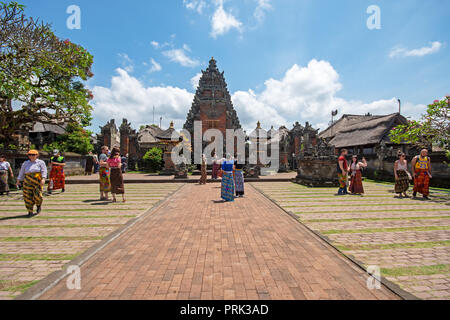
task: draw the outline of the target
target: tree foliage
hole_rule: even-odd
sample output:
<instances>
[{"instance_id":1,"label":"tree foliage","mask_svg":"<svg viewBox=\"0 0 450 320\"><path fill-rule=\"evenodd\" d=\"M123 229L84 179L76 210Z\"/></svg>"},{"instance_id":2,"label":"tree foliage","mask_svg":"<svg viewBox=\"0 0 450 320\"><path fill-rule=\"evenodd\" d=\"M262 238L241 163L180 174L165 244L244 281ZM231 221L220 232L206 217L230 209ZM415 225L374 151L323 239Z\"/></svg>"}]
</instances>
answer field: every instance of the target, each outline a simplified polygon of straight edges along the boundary
<instances>
[{"instance_id":1,"label":"tree foliage","mask_svg":"<svg viewBox=\"0 0 450 320\"><path fill-rule=\"evenodd\" d=\"M147 168L148 168L155 172L161 169L161 165L163 158L163 151L159 148L155 147L147 151L143 158L145 164Z\"/></svg>"},{"instance_id":2,"label":"tree foliage","mask_svg":"<svg viewBox=\"0 0 450 320\"><path fill-rule=\"evenodd\" d=\"M69 123L66 129L66 133L64 135L57 137L56 141L50 144L43 147L44 151L52 152L53 150L57 149L63 152L71 152L78 153L84 155L94 150L93 146L90 139L92 132L84 129L75 123Z\"/></svg>"},{"instance_id":3,"label":"tree foliage","mask_svg":"<svg viewBox=\"0 0 450 320\"><path fill-rule=\"evenodd\" d=\"M435 100L432 104L428 105L426 114L422 115L422 117L419 121L413 120L406 125L399 125L390 132L391 141L395 143L410 143L420 148L425 148L434 145L441 147L448 153L450 149L450 108L449 103L450 97L448 97L441 101Z\"/></svg>"},{"instance_id":4,"label":"tree foliage","mask_svg":"<svg viewBox=\"0 0 450 320\"><path fill-rule=\"evenodd\" d=\"M14 133L27 125L31 126L36 121L44 122L63 118L69 121L78 123L84 127L90 124L92 107L88 103L93 97L91 92L81 83L93 76L91 69L94 57L82 47L67 40L61 40L51 31L51 26L30 17L25 17L24 6L12 2L8 4L0 3L0 141L10 143ZM11 101L17 101L23 105L19 110L12 107Z\"/></svg>"}]
</instances>

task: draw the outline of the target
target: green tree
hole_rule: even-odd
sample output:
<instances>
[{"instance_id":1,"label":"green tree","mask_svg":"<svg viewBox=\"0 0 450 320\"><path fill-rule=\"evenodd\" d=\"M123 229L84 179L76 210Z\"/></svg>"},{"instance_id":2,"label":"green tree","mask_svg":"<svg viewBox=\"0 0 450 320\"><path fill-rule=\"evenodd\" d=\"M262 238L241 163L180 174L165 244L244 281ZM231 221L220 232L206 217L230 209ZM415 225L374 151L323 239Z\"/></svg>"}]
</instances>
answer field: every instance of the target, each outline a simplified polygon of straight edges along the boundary
<instances>
[{"instance_id":1,"label":"green tree","mask_svg":"<svg viewBox=\"0 0 450 320\"><path fill-rule=\"evenodd\" d=\"M161 163L163 159L163 151L159 148L155 147L147 151L143 158L145 164L147 168L148 168L154 172L159 171L161 168Z\"/></svg>"},{"instance_id":2,"label":"green tree","mask_svg":"<svg viewBox=\"0 0 450 320\"><path fill-rule=\"evenodd\" d=\"M8 4L0 2L0 141L11 143L14 132L31 125L37 121L48 121L65 118L72 122L77 122L83 127L90 125L92 108L88 103L93 97L91 92L82 83L93 76L91 69L93 62L93 56L82 47L67 40L61 40L51 31L51 26L30 17L26 17L24 13L24 6L12 2ZM12 107L11 101L17 101L23 105L19 110Z\"/></svg>"},{"instance_id":3,"label":"green tree","mask_svg":"<svg viewBox=\"0 0 450 320\"><path fill-rule=\"evenodd\" d=\"M391 141L395 143L401 143L403 142L410 143L420 148L425 148L434 145L438 146L446 150L448 156L450 152L450 96L445 99L440 101L436 99L432 104L428 105L426 114L422 115L422 117L419 121L413 120L406 125L399 125L390 132Z\"/></svg>"},{"instance_id":4,"label":"green tree","mask_svg":"<svg viewBox=\"0 0 450 320\"><path fill-rule=\"evenodd\" d=\"M84 129L76 123L69 123L66 129L66 134L58 137L56 141L51 144L43 146L44 151L50 152L57 149L63 152L71 152L78 153L83 155L88 153L94 150L93 146L90 139L92 132Z\"/></svg>"}]
</instances>

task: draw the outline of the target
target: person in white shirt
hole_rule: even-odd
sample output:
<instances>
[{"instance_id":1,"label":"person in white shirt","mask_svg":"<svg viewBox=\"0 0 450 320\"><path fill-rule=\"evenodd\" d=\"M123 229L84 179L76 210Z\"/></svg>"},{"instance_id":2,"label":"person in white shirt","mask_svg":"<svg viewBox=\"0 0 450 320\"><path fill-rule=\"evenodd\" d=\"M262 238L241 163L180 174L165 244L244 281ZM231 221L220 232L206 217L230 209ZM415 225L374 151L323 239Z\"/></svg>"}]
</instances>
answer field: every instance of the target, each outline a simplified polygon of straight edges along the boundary
<instances>
[{"instance_id":1,"label":"person in white shirt","mask_svg":"<svg viewBox=\"0 0 450 320\"><path fill-rule=\"evenodd\" d=\"M47 168L45 162L37 158L40 156L37 150L30 150L28 153L29 160L25 161L22 165L17 181L17 185L18 189L22 184L24 201L30 217L33 215L34 205L37 207L37 214L41 213L41 208L43 200L42 192L47 176Z\"/></svg>"},{"instance_id":2,"label":"person in white shirt","mask_svg":"<svg viewBox=\"0 0 450 320\"><path fill-rule=\"evenodd\" d=\"M13 177L14 177L12 169L10 163L6 161L6 159L5 155L0 154L0 195L3 195L4 193L9 194L9 187L8 180L10 174L12 178Z\"/></svg>"}]
</instances>

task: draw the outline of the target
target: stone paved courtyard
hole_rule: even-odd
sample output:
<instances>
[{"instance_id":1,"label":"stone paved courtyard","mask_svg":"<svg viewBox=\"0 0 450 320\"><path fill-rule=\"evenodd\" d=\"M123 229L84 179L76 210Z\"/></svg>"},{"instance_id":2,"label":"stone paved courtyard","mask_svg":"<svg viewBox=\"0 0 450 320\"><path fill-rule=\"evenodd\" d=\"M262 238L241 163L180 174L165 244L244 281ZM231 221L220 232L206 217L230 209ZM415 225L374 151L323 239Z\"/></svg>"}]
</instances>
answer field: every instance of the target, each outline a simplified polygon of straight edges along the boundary
<instances>
[{"instance_id":1,"label":"stone paved courtyard","mask_svg":"<svg viewBox=\"0 0 450 320\"><path fill-rule=\"evenodd\" d=\"M405 290L420 298L427 299L450 299L450 192L442 190L431 190L431 201L423 201L419 199L399 199L393 192L393 185L364 182L366 195L337 197L335 188L310 188L288 182L284 183L254 183L253 185L287 211L294 213L306 226L328 238L330 242L345 254L353 257L365 266L374 265L380 266L382 275Z\"/></svg>"},{"instance_id":2,"label":"stone paved courtyard","mask_svg":"<svg viewBox=\"0 0 450 320\"><path fill-rule=\"evenodd\" d=\"M24 217L24 207L19 192L0 199L0 299L13 299L93 246L132 219L142 217L139 222L94 255L82 265L83 287L81 291L67 291L64 280L40 298L57 299L394 299L399 298L386 289L373 291L366 288L367 275L270 201L267 197L286 210L296 214L304 225L319 233L345 254L354 258L362 264L380 266L383 276L419 298L430 299L450 299L450 194L445 191L433 190L429 201L395 198L392 185L364 182L366 193L365 197L355 196L336 197L334 188L308 188L289 182L247 183L246 197L231 203L219 203L220 185L170 184L161 183L127 184L127 204L98 202L98 184L69 185L65 194L46 195L42 214L31 219ZM158 203L156 211L144 214Z\"/></svg>"},{"instance_id":3,"label":"stone paved courtyard","mask_svg":"<svg viewBox=\"0 0 450 320\"><path fill-rule=\"evenodd\" d=\"M231 203L220 203L220 184L210 184L202 186L194 184L185 184L181 189L154 211L106 246L81 267L82 290L68 290L65 281L61 281L45 293L40 299L151 299L159 300L168 299L217 300L242 299L399 299L384 286L379 291L366 288L368 275L250 186L246 190L246 196Z\"/></svg>"},{"instance_id":4,"label":"stone paved courtyard","mask_svg":"<svg viewBox=\"0 0 450 320\"><path fill-rule=\"evenodd\" d=\"M179 188L180 184L164 184L134 185L126 185L127 197L127 203L119 202L115 204L99 201L98 185L68 185L65 193L56 192L51 196L44 196L43 213L30 219L25 216L24 204L20 193L13 193L8 197L0 197L0 299L12 299L54 271L58 271L67 263L97 243L110 233L122 226L130 220L141 215L160 201Z\"/></svg>"}]
</instances>

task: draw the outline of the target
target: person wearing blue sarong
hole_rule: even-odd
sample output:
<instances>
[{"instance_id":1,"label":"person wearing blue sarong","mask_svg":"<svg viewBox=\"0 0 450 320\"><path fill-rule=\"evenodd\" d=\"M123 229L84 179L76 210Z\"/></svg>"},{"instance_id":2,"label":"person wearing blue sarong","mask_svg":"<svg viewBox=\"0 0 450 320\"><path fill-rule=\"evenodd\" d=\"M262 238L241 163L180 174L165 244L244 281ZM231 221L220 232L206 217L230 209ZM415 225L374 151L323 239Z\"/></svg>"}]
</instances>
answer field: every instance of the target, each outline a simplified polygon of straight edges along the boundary
<instances>
[{"instance_id":1,"label":"person wearing blue sarong","mask_svg":"<svg viewBox=\"0 0 450 320\"><path fill-rule=\"evenodd\" d=\"M230 154L228 154L226 159L222 164L222 168L223 174L221 188L221 198L225 201L234 201L235 187L233 176L234 161L233 160Z\"/></svg>"}]
</instances>

